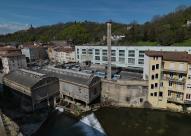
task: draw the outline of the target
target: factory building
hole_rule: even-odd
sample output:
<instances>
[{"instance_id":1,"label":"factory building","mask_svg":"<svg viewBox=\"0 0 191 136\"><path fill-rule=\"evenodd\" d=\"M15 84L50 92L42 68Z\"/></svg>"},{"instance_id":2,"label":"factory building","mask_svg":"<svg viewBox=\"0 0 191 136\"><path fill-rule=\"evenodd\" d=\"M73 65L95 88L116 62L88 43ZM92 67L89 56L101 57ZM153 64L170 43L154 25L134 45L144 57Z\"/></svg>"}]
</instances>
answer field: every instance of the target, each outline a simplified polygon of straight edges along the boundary
<instances>
[{"instance_id":1,"label":"factory building","mask_svg":"<svg viewBox=\"0 0 191 136\"><path fill-rule=\"evenodd\" d=\"M3 83L6 91L10 90L10 92L11 92L17 96L18 96L19 99L17 99L21 102L21 106L24 110L29 111L33 110L33 111L40 108L50 106L54 106L56 102L56 100L59 96L59 80L55 77L47 77L46 75L32 71L31 71L24 69L21 69L14 71L7 74L3 77Z\"/></svg>"},{"instance_id":2,"label":"factory building","mask_svg":"<svg viewBox=\"0 0 191 136\"><path fill-rule=\"evenodd\" d=\"M189 47L165 46L141 46L112 46L111 54L111 58L112 66L115 67L120 67L127 68L138 69L143 70L144 64L144 55L145 51L151 50L156 51L186 51L189 53L191 53L191 48ZM96 46L86 45L83 45L79 46L75 46L76 57L76 61L81 63L84 62L88 61L92 63L93 64L97 64L106 65L108 64L107 47L108 46Z\"/></svg>"},{"instance_id":3,"label":"factory building","mask_svg":"<svg viewBox=\"0 0 191 136\"><path fill-rule=\"evenodd\" d=\"M88 105L90 104L99 97L100 97L101 93L101 82L100 78L95 76L91 74L83 73L78 71L74 71L63 69L56 68L52 67L48 67L41 72L44 73L52 77L56 77L59 78L60 92L60 97L64 99L62 100L69 100L70 102L79 103L84 105Z\"/></svg>"}]
</instances>

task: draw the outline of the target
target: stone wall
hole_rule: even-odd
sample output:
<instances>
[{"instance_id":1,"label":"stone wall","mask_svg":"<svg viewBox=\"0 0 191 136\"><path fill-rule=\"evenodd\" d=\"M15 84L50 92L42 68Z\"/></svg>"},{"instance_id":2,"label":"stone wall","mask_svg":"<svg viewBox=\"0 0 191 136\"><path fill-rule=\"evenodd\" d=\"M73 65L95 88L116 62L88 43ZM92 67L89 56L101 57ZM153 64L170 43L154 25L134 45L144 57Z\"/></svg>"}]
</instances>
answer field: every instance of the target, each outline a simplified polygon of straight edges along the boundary
<instances>
[{"instance_id":1,"label":"stone wall","mask_svg":"<svg viewBox=\"0 0 191 136\"><path fill-rule=\"evenodd\" d=\"M143 107L145 103L147 100L147 94L148 90L147 81L139 80L127 80L109 81L104 79L103 81L102 79L102 87L101 98L102 102L110 101L111 102L115 105L119 106L123 106L127 107L131 106L136 107Z\"/></svg>"}]
</instances>

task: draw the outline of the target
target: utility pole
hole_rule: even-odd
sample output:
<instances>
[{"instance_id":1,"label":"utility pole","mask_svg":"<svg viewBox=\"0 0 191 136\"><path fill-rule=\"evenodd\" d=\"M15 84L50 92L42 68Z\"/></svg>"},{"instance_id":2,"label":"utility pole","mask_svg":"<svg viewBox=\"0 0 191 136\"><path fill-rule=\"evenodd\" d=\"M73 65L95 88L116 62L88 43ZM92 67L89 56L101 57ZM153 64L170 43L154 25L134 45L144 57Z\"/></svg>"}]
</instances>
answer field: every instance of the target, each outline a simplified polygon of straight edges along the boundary
<instances>
[{"instance_id":1,"label":"utility pole","mask_svg":"<svg viewBox=\"0 0 191 136\"><path fill-rule=\"evenodd\" d=\"M107 73L107 79L110 80L111 80L111 26L112 22L110 19L107 23L106 21L107 25L107 44L108 50L107 54L108 58Z\"/></svg>"}]
</instances>

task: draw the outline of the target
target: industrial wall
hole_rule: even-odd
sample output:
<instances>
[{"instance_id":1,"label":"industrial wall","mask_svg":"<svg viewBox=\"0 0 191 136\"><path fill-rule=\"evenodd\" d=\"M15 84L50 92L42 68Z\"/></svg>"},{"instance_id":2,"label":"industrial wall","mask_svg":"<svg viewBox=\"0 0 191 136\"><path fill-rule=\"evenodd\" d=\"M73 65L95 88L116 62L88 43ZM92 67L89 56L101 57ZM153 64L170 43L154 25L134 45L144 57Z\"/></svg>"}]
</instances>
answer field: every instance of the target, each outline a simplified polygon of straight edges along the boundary
<instances>
[{"instance_id":1,"label":"industrial wall","mask_svg":"<svg viewBox=\"0 0 191 136\"><path fill-rule=\"evenodd\" d=\"M148 90L147 81L139 80L125 80L113 81L109 81L104 79L103 81L102 79L102 87L101 98L102 102L109 101L118 106L124 106L128 107L130 106L139 107L143 107L145 103L147 100L147 94Z\"/></svg>"}]
</instances>

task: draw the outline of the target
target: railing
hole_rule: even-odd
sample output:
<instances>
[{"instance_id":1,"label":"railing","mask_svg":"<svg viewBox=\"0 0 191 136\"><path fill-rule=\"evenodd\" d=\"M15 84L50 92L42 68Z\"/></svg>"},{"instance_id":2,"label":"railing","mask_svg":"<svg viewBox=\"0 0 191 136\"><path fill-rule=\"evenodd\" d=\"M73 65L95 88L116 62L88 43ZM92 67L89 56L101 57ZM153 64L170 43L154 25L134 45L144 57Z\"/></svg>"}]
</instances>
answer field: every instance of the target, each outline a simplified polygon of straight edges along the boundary
<instances>
[{"instance_id":1,"label":"railing","mask_svg":"<svg viewBox=\"0 0 191 136\"><path fill-rule=\"evenodd\" d=\"M167 69L163 68L162 71L166 72L179 73L185 73L186 75L187 71L185 70L177 70Z\"/></svg>"},{"instance_id":2,"label":"railing","mask_svg":"<svg viewBox=\"0 0 191 136\"><path fill-rule=\"evenodd\" d=\"M184 103L183 99L179 98L170 97L166 99L168 100L168 101L177 103L184 104Z\"/></svg>"},{"instance_id":3,"label":"railing","mask_svg":"<svg viewBox=\"0 0 191 136\"><path fill-rule=\"evenodd\" d=\"M186 82L185 76L184 78L180 78L174 77L163 76L162 79L164 80L168 80L173 82L184 83Z\"/></svg>"}]
</instances>

